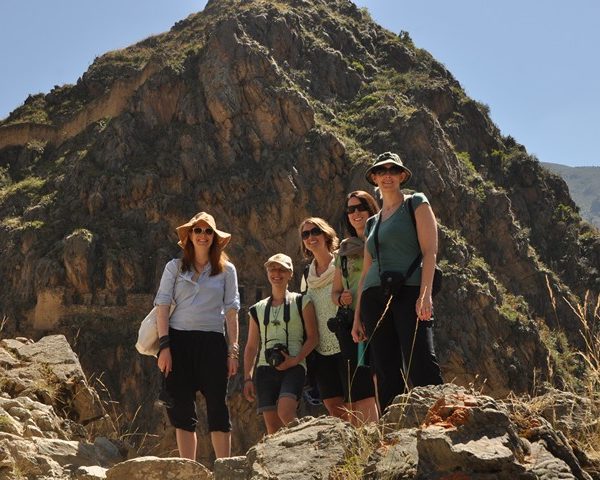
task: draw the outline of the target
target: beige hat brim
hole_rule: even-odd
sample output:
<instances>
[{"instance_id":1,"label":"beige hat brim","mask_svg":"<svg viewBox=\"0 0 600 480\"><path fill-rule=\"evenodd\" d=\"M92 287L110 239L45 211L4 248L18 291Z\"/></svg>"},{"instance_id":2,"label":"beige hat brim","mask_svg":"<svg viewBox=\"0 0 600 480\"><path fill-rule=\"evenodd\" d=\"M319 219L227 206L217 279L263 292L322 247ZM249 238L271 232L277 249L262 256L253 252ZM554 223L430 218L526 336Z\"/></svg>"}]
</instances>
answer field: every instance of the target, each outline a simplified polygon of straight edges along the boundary
<instances>
[{"instance_id":1,"label":"beige hat brim","mask_svg":"<svg viewBox=\"0 0 600 480\"><path fill-rule=\"evenodd\" d=\"M176 231L179 238L178 245L182 248L184 248L189 238L190 229L195 225L201 221L207 223L213 230L218 243L219 248L223 249L227 246L231 239L231 234L223 231L216 228L216 224L213 217L205 212L200 212L187 222L177 227Z\"/></svg>"}]
</instances>

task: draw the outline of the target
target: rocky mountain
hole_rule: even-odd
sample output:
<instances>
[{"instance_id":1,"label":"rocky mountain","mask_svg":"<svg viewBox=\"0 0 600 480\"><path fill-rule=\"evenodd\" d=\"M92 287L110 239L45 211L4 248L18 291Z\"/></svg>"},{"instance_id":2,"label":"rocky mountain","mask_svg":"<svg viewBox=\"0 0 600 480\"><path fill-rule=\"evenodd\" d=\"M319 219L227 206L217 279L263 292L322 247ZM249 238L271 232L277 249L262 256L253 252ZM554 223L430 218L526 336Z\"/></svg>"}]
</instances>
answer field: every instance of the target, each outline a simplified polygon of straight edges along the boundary
<instances>
[{"instance_id":1,"label":"rocky mountain","mask_svg":"<svg viewBox=\"0 0 600 480\"><path fill-rule=\"evenodd\" d=\"M593 224L596 228L600 228L600 167L572 167L565 165L543 162L542 165L550 171L561 176L567 184L571 196L579 208L581 213L582 218Z\"/></svg>"},{"instance_id":2,"label":"rocky mountain","mask_svg":"<svg viewBox=\"0 0 600 480\"><path fill-rule=\"evenodd\" d=\"M389 150L399 152L415 175L410 187L428 195L440 224L440 263L445 275L445 287L436 299L436 340L444 377L462 385L476 384L495 397L532 390L539 382L578 386L586 377L586 363L573 352L586 349L580 316L569 305L583 304L586 290L600 291L600 236L582 220L563 180L547 171L510 137L502 137L484 106L469 98L453 75L403 33L399 36L378 26L349 0L211 0L204 10L175 24L170 31L98 58L74 85L59 86L46 95L32 96L0 123L0 311L4 333L38 338L47 333L62 333L71 341L86 370L103 377L107 387L126 410L130 424L154 433L165 428L154 404L159 379L152 358L140 358L132 348L139 323L149 309L165 262L179 253L173 229L202 209L216 215L218 226L234 235L228 251L238 270L245 307L264 294L266 286L262 263L274 251L288 252L300 264L297 226L304 217L317 214L339 226L345 192L369 187L362 175L376 154ZM241 395L239 378L231 386L236 452L243 453L262 435L259 419ZM166 439L153 450L165 455L174 445ZM210 445L201 446L199 458L210 464Z\"/></svg>"}]
</instances>

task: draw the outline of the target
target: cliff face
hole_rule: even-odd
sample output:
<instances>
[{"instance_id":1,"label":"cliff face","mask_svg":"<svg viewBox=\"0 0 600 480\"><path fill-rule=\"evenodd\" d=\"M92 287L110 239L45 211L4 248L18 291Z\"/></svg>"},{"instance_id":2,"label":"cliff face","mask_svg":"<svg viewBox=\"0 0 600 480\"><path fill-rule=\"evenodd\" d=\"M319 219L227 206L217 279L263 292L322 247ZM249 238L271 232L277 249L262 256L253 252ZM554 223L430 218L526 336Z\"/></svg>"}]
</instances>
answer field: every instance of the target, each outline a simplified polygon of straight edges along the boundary
<instances>
[{"instance_id":1,"label":"cliff face","mask_svg":"<svg viewBox=\"0 0 600 480\"><path fill-rule=\"evenodd\" d=\"M445 288L436 299L436 336L445 378L464 384L485 381L488 393L504 396L509 390L528 391L535 380L570 374L575 366L562 359L581 344L578 319L562 298L576 303L586 289L599 291L600 240L597 232L581 221L564 182L548 172L510 137L502 137L482 105L469 99L451 73L407 37L386 32L349 1L289 0L276 2L212 0L204 11L177 23L171 31L124 50L101 56L74 86L62 87L43 97L33 97L0 124L0 273L4 279L0 299L6 330L40 335L44 332L62 332L75 339L83 363L93 371L109 371L108 385L132 410L153 400L154 391L139 388L156 381L151 359L140 359L132 352L133 336L151 301L165 262L179 253L173 229L202 209L212 213L222 229L234 234L229 252L238 269L245 306L264 294L263 258L280 250L300 259L297 225L307 215L320 215L338 226L345 192L367 187L362 174L374 155L388 149L400 153L414 173L412 188L426 193L440 222L440 263L446 275Z\"/></svg>"}]
</instances>

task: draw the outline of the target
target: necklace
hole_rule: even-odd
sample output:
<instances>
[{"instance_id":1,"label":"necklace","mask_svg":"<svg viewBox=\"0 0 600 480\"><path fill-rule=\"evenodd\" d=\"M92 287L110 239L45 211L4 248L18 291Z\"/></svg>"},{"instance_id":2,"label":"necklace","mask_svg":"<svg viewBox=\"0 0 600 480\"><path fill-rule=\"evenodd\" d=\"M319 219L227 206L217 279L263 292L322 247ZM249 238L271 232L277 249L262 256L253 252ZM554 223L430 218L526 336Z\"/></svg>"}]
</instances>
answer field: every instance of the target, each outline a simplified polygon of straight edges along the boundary
<instances>
[{"instance_id":1,"label":"necklace","mask_svg":"<svg viewBox=\"0 0 600 480\"><path fill-rule=\"evenodd\" d=\"M403 196L400 200L389 205L386 205L383 207L381 213L383 221L384 220L388 218L403 204L404 198Z\"/></svg>"},{"instance_id":2,"label":"necklace","mask_svg":"<svg viewBox=\"0 0 600 480\"><path fill-rule=\"evenodd\" d=\"M388 206L385 206L383 210L384 210L385 213L387 213L395 209L403 202L403 198L398 201L393 203Z\"/></svg>"},{"instance_id":3,"label":"necklace","mask_svg":"<svg viewBox=\"0 0 600 480\"><path fill-rule=\"evenodd\" d=\"M272 324L276 326L280 325L279 315L281 311L283 304L280 305L276 307L273 307L273 317Z\"/></svg>"}]
</instances>

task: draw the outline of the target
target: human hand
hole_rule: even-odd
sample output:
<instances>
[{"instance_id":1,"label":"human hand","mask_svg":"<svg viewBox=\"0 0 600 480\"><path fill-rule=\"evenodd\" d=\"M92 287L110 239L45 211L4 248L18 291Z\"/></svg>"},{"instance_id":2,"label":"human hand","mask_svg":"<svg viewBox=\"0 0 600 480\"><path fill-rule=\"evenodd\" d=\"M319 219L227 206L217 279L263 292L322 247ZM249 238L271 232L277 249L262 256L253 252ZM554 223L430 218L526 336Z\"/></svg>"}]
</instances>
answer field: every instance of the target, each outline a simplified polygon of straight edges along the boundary
<instances>
[{"instance_id":1,"label":"human hand","mask_svg":"<svg viewBox=\"0 0 600 480\"><path fill-rule=\"evenodd\" d=\"M366 340L366 336L364 326L360 320L355 317L353 324L352 331L351 330L352 337L355 343L358 343Z\"/></svg>"},{"instance_id":2,"label":"human hand","mask_svg":"<svg viewBox=\"0 0 600 480\"><path fill-rule=\"evenodd\" d=\"M417 299L416 306L416 310L417 318L422 321L427 321L431 320L433 313L432 297L428 294L423 294Z\"/></svg>"},{"instance_id":3,"label":"human hand","mask_svg":"<svg viewBox=\"0 0 600 480\"><path fill-rule=\"evenodd\" d=\"M244 396L249 402L253 402L255 399L255 387L253 382L252 379L245 379L244 382L243 392Z\"/></svg>"},{"instance_id":4,"label":"human hand","mask_svg":"<svg viewBox=\"0 0 600 480\"><path fill-rule=\"evenodd\" d=\"M170 348L163 348L159 353L157 363L158 367L166 378L172 370L172 358Z\"/></svg>"},{"instance_id":5,"label":"human hand","mask_svg":"<svg viewBox=\"0 0 600 480\"><path fill-rule=\"evenodd\" d=\"M353 299L352 294L349 289L345 289L341 294L339 298L339 302L341 306L348 306L352 304Z\"/></svg>"},{"instance_id":6,"label":"human hand","mask_svg":"<svg viewBox=\"0 0 600 480\"><path fill-rule=\"evenodd\" d=\"M233 358L228 356L227 361L228 373L228 377L230 378L236 375L238 370L238 360L237 358Z\"/></svg>"},{"instance_id":7,"label":"human hand","mask_svg":"<svg viewBox=\"0 0 600 480\"><path fill-rule=\"evenodd\" d=\"M280 353L284 356L285 360L277 366L275 368L280 371L283 371L293 367L299 364L297 357L293 357L287 354L287 353L283 351Z\"/></svg>"}]
</instances>

